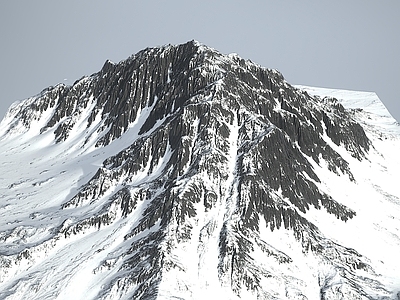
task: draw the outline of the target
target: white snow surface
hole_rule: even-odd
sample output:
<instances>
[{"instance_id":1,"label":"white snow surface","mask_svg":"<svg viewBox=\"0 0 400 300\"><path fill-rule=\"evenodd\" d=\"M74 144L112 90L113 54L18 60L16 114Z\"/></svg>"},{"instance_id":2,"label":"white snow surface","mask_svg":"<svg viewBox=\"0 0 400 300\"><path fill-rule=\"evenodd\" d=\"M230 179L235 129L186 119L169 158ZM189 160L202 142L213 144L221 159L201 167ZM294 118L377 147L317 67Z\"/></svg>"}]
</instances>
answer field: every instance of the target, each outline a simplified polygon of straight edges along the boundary
<instances>
[{"instance_id":1,"label":"white snow surface","mask_svg":"<svg viewBox=\"0 0 400 300\"><path fill-rule=\"evenodd\" d=\"M392 116L383 103L379 98L377 94L373 92L357 91L326 88L297 85L295 87L305 91L309 94L318 96L322 98L327 97L336 98L346 109L362 109L366 115L370 114L370 116L366 116L368 125L376 127L381 131L393 133L397 135L400 134L400 128L399 124Z\"/></svg>"},{"instance_id":2,"label":"white snow surface","mask_svg":"<svg viewBox=\"0 0 400 300\"><path fill-rule=\"evenodd\" d=\"M120 212L118 207L112 208L116 216L115 221L101 229L89 228L76 235L52 235L53 229L91 216L92 207L87 205L65 210L60 209L61 205L71 198L79 188L93 176L105 159L117 153L138 137L138 130L141 124L135 124L122 137L103 148L96 148L90 143L84 146L78 142L82 133L79 126L64 143L55 144L53 131L49 130L38 136L38 129L52 116L44 114L28 132L19 132L15 127L12 135L5 134L13 115L7 114L0 126L0 256L10 259L12 266L0 271L0 299L95 299L107 281L115 275L117 267L108 270L101 266L106 261L117 266L121 263L117 256L126 245L124 239L137 221L146 204L139 203L134 213L128 218L119 218ZM356 109L354 116L362 125L373 145L365 161L360 162L330 141L331 146L348 161L356 181L351 183L346 176L338 176L309 159L321 179L320 188L345 205L357 212L356 217L344 223L328 213L321 219L321 212L311 208L307 214L327 237L344 246L353 248L368 258L380 281L395 295L400 289L400 155L400 127L390 115L375 93L359 92L306 87L300 86L310 94L336 97L347 109ZM334 283L335 274L310 255L305 257L298 242L283 228L272 232L261 225L260 238L301 264L286 270L274 260L267 261L256 251L251 254L256 261L276 274L283 274L288 278L298 278L301 271L302 281L293 282L291 290L279 290L283 286L280 282L266 281L264 285L272 285L277 299L296 298L298 288L302 287L308 299L319 299L318 286L307 285L307 281L314 278L318 272ZM218 256L218 236L210 236L201 250L198 241L202 231L207 228L194 228L194 239L186 248L176 249L171 255L187 269L185 281L194 293L184 293L185 299L219 298L224 299L239 299L228 287L218 284L215 270ZM181 281L162 281L159 299L172 299L181 287L177 286ZM231 149L228 158L231 162L229 182L235 182L236 139L237 128L232 124ZM218 210L200 214L201 208L196 223L216 220L221 222L232 215L222 215ZM138 123L145 121L150 108L145 108L137 118ZM25 249L29 249L28 258L17 259L16 255ZM182 272L171 270L169 275L176 271L176 277L182 279ZM254 295L250 293L242 299L255 299ZM92 128L84 129L94 133L96 121ZM230 198L225 198L225 205L229 206ZM197 259L190 256L194 253L201 256ZM116 292L113 299L121 299ZM221 226L220 222L208 226Z\"/></svg>"},{"instance_id":3,"label":"white snow surface","mask_svg":"<svg viewBox=\"0 0 400 300\"><path fill-rule=\"evenodd\" d=\"M356 217L344 223L329 215L322 219L315 213L315 220L322 232L330 234L332 238L341 244L355 249L370 259L373 267L381 275L384 282L394 290L400 290L400 261L398 257L400 250L400 189L399 185L400 173L400 126L391 115L375 93L301 86L296 86L312 95L323 97L334 97L347 109L355 110L355 118L363 127L373 146L367 157L369 161L358 161L341 148L330 142L330 146L341 154L348 162L356 180L355 184L349 181L343 176L337 176L321 167L311 160L319 176L323 181L321 185L323 190L327 191L334 198L357 212Z\"/></svg>"}]
</instances>

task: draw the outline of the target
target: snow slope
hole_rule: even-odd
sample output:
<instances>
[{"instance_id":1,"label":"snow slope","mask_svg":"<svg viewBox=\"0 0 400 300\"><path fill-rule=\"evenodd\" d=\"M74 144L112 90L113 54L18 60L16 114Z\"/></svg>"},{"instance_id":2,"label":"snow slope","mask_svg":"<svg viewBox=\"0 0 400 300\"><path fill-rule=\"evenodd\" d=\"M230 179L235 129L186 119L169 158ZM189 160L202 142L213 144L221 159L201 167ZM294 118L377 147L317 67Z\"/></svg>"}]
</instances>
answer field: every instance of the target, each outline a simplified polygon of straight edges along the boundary
<instances>
[{"instance_id":1,"label":"snow slope","mask_svg":"<svg viewBox=\"0 0 400 300\"><path fill-rule=\"evenodd\" d=\"M400 188L398 184L400 176L400 126L387 110L376 94L372 92L366 92L321 88L302 86L296 86L308 93L322 97L334 97L346 108L352 110L356 119L362 124L374 148L370 151L367 162L361 162L351 157L342 150L336 147L349 162L357 183L351 183L341 177L335 176L315 166L317 170L325 173L319 177L324 179L322 184L326 190L335 197L339 198L347 205L357 211L357 217L346 223L336 222L333 218L319 219L318 223L323 232L328 232L342 244L358 249L370 259L375 270L383 276L382 280L394 290L399 290L400 284L399 272L400 268L400 260L396 258L400 250Z\"/></svg>"},{"instance_id":2,"label":"snow slope","mask_svg":"<svg viewBox=\"0 0 400 300\"><path fill-rule=\"evenodd\" d=\"M400 290L400 190L397 182L400 177L400 128L374 93L369 93L290 86L277 71L262 68L235 55L225 56L194 41L183 46L146 49L121 64L106 63L101 72L78 81L73 87L58 86L12 106L0 125L0 288L0 299L201 299L208 297L230 299L394 299ZM362 126L371 144L356 145L354 141L366 141L356 122ZM360 134L347 139L346 134Z\"/></svg>"}]
</instances>

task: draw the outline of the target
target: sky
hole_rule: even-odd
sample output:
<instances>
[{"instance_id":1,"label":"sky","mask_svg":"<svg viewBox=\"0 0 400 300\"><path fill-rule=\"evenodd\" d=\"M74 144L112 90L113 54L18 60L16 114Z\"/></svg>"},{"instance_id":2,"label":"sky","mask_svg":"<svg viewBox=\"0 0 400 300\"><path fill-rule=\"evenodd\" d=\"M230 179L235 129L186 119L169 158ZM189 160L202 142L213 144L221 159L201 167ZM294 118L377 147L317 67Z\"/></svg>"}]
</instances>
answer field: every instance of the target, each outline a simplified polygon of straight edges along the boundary
<instances>
[{"instance_id":1,"label":"sky","mask_svg":"<svg viewBox=\"0 0 400 300\"><path fill-rule=\"evenodd\" d=\"M169 44L180 44L194 39L226 54L235 53L262 66L279 70L290 84L376 92L391 114L400 121L400 33L400 0L374 1L370 0L334 1L308 0L246 0L204 0L200 1L184 0L119 0L111 1L99 0L71 1L51 0L14 0L0 2L0 119L4 115L11 103L36 95L45 88L58 83L73 84L75 80L99 71L107 59L118 62L145 48Z\"/></svg>"}]
</instances>

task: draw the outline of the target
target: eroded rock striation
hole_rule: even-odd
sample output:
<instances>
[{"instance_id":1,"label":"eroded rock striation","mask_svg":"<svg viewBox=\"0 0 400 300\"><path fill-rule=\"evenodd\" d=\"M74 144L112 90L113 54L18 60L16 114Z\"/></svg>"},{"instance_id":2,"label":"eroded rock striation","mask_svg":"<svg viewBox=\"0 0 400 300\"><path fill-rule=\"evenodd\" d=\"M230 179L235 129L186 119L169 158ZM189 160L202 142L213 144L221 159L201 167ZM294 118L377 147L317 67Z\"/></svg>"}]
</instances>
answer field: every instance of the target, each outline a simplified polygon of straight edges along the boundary
<instances>
[{"instance_id":1,"label":"eroded rock striation","mask_svg":"<svg viewBox=\"0 0 400 300\"><path fill-rule=\"evenodd\" d=\"M42 212L48 222L51 232L46 241L22 245L6 254L0 245L1 280L9 290L0 295L5 297L13 295L13 278L25 271L13 270L13 265L29 265L32 270L45 258L35 259L36 252L49 252L40 256L49 257L66 242L79 243L88 236L104 232L100 238L118 240L111 246L104 245L95 253L103 253L96 268L91 269L92 276L100 278L101 286L95 294L96 299L163 299L174 296L184 299L198 298L201 290L229 291L232 299L249 294L256 299L314 299L312 295L319 295L320 299L371 299L377 295L389 296L390 292L378 280L367 258L354 249L339 244L321 231L314 219L308 217L310 209L323 217L331 215L344 224L357 217L357 212L321 188L321 179L315 169L316 165L353 182L357 181L340 149L359 162L366 160L372 145L363 128L356 120L336 99L315 97L290 85L278 71L264 68L234 55L225 55L194 41L185 44L146 49L119 63L106 62L100 72L76 81L72 86L59 85L46 89L39 95L13 106L6 117L2 136L23 135L37 127L36 136L54 136L53 148L70 142L77 149L69 155L85 155L96 154L103 158L101 165L86 172L89 177L58 202L53 211ZM269 240L265 233L289 232L300 252L313 265L323 265L308 272L307 278L291 270L299 268L299 259ZM13 231L2 231L0 239L6 239ZM56 289L53 295L62 295L61 289ZM123 232L121 224L130 224ZM64 162L71 161L66 153Z\"/></svg>"}]
</instances>

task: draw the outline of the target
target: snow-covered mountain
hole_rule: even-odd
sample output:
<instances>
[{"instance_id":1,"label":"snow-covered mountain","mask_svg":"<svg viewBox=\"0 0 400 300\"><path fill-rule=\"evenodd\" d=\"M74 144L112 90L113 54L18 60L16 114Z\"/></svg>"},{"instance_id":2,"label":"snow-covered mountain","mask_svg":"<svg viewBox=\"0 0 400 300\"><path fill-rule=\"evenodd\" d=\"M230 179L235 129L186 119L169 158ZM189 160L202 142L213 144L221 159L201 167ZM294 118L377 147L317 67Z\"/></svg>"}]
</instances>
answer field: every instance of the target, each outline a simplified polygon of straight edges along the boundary
<instances>
[{"instance_id":1,"label":"snow-covered mountain","mask_svg":"<svg viewBox=\"0 0 400 300\"><path fill-rule=\"evenodd\" d=\"M291 86L279 72L261 67L234 54L225 55L194 41L182 45L148 48L117 64L107 61L100 72L76 81L72 86L59 85L46 89L36 96L11 106L0 127L0 299L203 299L209 297L227 299L397 299L400 288L400 191L398 183L400 176L400 128L374 93L355 92Z\"/></svg>"}]
</instances>

